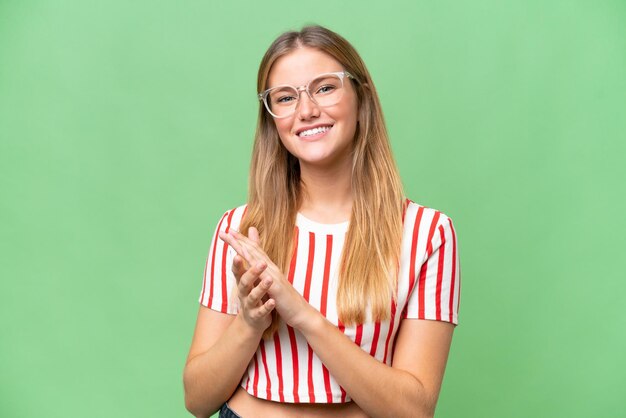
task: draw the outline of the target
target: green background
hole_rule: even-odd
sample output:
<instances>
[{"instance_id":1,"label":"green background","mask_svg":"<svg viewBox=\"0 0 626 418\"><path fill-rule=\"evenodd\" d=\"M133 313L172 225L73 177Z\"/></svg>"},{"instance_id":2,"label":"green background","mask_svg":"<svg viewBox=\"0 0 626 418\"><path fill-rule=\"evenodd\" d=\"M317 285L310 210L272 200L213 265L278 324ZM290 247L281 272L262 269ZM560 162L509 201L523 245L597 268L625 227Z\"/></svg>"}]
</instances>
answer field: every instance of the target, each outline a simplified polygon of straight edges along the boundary
<instances>
[{"instance_id":1,"label":"green background","mask_svg":"<svg viewBox=\"0 0 626 418\"><path fill-rule=\"evenodd\" d=\"M222 212L245 202L248 164L256 119L256 72L263 52L280 32L310 23L324 24L352 41L367 63L380 94L394 149L409 198L444 212L455 220L462 263L460 325L456 330L436 416L442 417L619 417L626 411L626 322L624 296L626 117L626 1L321 1L301 3L290 1L0 1L0 417L187 417L183 402L182 373L194 325L205 260L213 231Z\"/></svg>"}]
</instances>

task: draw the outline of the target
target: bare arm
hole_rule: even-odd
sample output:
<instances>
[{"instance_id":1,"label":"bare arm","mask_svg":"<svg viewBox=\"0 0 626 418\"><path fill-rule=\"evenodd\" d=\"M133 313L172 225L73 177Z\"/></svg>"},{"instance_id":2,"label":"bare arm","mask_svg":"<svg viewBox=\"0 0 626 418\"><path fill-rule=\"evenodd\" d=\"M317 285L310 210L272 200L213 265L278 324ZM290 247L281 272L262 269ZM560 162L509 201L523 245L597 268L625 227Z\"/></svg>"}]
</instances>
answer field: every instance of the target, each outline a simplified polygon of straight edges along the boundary
<instances>
[{"instance_id":1,"label":"bare arm","mask_svg":"<svg viewBox=\"0 0 626 418\"><path fill-rule=\"evenodd\" d=\"M192 343L183 375L186 408L197 417L210 417L234 392L259 344L264 330L270 325L274 302L271 298L263 303L262 299L271 284L271 280L260 281L255 285L258 275L267 267L261 263L242 274L237 272L237 277L241 277L237 286L241 307L238 315L230 315L218 312L202 306L200 307ZM235 257L233 268L234 270L243 268L240 258Z\"/></svg>"},{"instance_id":2,"label":"bare arm","mask_svg":"<svg viewBox=\"0 0 626 418\"><path fill-rule=\"evenodd\" d=\"M452 337L454 326L449 323L435 321L408 319L403 320L396 341L392 367L383 364L358 347L333 325L320 315L315 318L311 316L311 321L303 323L299 329L304 335L312 348L340 384L366 413L373 417L433 417L439 394Z\"/></svg>"}]
</instances>

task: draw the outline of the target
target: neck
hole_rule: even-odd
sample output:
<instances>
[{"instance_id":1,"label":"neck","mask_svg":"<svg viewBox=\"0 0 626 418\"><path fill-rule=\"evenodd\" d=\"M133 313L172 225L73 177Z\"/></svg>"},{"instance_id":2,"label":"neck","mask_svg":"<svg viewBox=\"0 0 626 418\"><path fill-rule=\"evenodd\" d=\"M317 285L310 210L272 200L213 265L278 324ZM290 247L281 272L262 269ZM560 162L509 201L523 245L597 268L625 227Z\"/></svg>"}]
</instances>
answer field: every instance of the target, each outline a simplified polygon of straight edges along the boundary
<instances>
[{"instance_id":1,"label":"neck","mask_svg":"<svg viewBox=\"0 0 626 418\"><path fill-rule=\"evenodd\" d=\"M350 219L352 207L351 172L351 160L347 158L344 164L332 167L312 167L301 164L301 179L303 186L303 196L302 204L299 210L306 218L322 223L340 223Z\"/></svg>"}]
</instances>

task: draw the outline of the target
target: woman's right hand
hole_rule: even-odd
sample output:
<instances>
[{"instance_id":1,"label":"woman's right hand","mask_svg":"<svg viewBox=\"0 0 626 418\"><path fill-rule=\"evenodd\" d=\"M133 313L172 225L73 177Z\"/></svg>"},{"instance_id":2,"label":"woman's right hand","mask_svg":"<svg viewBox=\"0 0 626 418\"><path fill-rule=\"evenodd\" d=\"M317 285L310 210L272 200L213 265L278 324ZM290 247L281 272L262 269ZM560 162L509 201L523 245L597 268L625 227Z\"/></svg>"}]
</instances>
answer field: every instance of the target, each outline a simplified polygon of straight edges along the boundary
<instances>
[{"instance_id":1,"label":"woman's right hand","mask_svg":"<svg viewBox=\"0 0 626 418\"><path fill-rule=\"evenodd\" d=\"M266 297L267 292L272 284L271 278L260 279L259 277L267 267L266 262L259 262L245 270L243 259L237 254L233 260L233 265L232 270L237 282L237 291L240 304L239 314L244 320L247 325L254 329L262 332L270 326L272 321L272 317L271 313L275 307L275 300Z\"/></svg>"},{"instance_id":2,"label":"woman's right hand","mask_svg":"<svg viewBox=\"0 0 626 418\"><path fill-rule=\"evenodd\" d=\"M314 324L316 319L323 318L319 311L312 307L308 302L293 286L288 280L286 276L261 248L258 231L253 227L249 227L249 236L244 235L234 229L230 229L228 233L220 232L219 237L237 252L238 257L250 264L255 265L262 263L268 267L259 276L261 280L269 280L271 286L268 290L268 296L275 300L276 312L287 325L300 330L300 327Z\"/></svg>"}]
</instances>

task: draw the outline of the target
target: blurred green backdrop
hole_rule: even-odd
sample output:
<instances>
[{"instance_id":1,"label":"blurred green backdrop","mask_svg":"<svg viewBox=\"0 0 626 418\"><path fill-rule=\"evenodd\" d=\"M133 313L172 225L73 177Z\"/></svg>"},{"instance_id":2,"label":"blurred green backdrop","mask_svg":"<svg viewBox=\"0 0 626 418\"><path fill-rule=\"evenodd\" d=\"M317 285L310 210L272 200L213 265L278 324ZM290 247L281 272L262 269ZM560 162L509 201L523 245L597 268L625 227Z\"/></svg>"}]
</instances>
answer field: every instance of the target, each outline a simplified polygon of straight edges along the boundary
<instances>
[{"instance_id":1,"label":"blurred green backdrop","mask_svg":"<svg viewBox=\"0 0 626 418\"><path fill-rule=\"evenodd\" d=\"M376 82L408 196L421 204L440 209L454 219L460 243L463 282L460 314L436 416L442 417L622 417L626 408L626 316L623 309L626 283L623 265L625 246L626 112L626 3L622 1L320 1L304 4L287 1L156 1L0 0L0 417L185 417L181 376L194 325L205 259L212 234L221 213L245 201L247 172L257 109L255 76L263 52L280 32L310 23L324 24L349 39L363 56Z\"/></svg>"}]
</instances>

